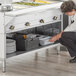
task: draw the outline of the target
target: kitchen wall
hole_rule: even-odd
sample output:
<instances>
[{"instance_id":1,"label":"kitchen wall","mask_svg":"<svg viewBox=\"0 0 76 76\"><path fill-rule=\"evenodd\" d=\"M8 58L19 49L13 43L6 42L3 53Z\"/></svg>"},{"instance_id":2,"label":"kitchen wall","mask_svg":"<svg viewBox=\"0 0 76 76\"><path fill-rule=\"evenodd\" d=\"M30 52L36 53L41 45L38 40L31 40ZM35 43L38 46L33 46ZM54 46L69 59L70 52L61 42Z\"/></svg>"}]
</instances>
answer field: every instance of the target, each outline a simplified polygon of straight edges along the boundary
<instances>
[{"instance_id":1,"label":"kitchen wall","mask_svg":"<svg viewBox=\"0 0 76 76\"><path fill-rule=\"evenodd\" d=\"M14 2L18 2L23 0L11 0Z\"/></svg>"},{"instance_id":2,"label":"kitchen wall","mask_svg":"<svg viewBox=\"0 0 76 76\"><path fill-rule=\"evenodd\" d=\"M11 0L0 0L0 3L5 4L9 4L13 1Z\"/></svg>"},{"instance_id":3,"label":"kitchen wall","mask_svg":"<svg viewBox=\"0 0 76 76\"><path fill-rule=\"evenodd\" d=\"M76 4L76 0L59 0L62 1L74 1Z\"/></svg>"},{"instance_id":4,"label":"kitchen wall","mask_svg":"<svg viewBox=\"0 0 76 76\"><path fill-rule=\"evenodd\" d=\"M75 2L76 4L76 0L72 0Z\"/></svg>"}]
</instances>

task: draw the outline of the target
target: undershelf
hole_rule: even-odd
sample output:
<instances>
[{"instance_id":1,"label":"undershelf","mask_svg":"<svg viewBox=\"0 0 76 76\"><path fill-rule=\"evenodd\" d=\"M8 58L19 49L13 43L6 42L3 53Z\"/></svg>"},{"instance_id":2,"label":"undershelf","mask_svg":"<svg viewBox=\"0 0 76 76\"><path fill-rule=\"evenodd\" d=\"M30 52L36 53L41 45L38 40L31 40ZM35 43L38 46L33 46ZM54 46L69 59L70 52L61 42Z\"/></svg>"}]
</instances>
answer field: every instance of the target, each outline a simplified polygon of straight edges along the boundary
<instances>
[{"instance_id":1,"label":"undershelf","mask_svg":"<svg viewBox=\"0 0 76 76\"><path fill-rule=\"evenodd\" d=\"M46 46L41 46L38 48L32 50L26 51L17 51L13 53L8 54L7 53L6 58L8 58L19 55L24 53L28 53L35 52L46 49L57 46L61 43L54 43Z\"/></svg>"}]
</instances>

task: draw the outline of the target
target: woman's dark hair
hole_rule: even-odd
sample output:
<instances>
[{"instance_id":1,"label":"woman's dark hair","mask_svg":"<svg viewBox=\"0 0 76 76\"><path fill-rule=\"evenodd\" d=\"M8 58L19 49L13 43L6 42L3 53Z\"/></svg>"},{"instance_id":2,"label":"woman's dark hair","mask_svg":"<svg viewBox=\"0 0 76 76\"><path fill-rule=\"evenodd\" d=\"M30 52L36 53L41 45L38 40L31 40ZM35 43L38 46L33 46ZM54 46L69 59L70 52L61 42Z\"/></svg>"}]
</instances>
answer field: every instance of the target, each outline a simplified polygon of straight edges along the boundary
<instances>
[{"instance_id":1,"label":"woman's dark hair","mask_svg":"<svg viewBox=\"0 0 76 76\"><path fill-rule=\"evenodd\" d=\"M72 1L66 1L62 3L61 7L61 11L64 13L68 12L72 12L73 8L74 9L76 10L76 4Z\"/></svg>"}]
</instances>

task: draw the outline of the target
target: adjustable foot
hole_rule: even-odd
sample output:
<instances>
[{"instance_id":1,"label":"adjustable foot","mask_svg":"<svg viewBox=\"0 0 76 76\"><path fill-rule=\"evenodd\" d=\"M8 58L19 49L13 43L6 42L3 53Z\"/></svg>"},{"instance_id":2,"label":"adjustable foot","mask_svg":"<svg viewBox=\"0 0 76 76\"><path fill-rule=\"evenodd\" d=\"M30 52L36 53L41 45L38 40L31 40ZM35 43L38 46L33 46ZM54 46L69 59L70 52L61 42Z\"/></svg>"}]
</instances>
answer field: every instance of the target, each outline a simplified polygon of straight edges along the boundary
<instances>
[{"instance_id":1,"label":"adjustable foot","mask_svg":"<svg viewBox=\"0 0 76 76\"><path fill-rule=\"evenodd\" d=\"M35 55L35 59L37 62L38 58L38 53L36 51Z\"/></svg>"},{"instance_id":2,"label":"adjustable foot","mask_svg":"<svg viewBox=\"0 0 76 76\"><path fill-rule=\"evenodd\" d=\"M6 71L6 60L4 58L2 65L3 65L2 68L2 72L5 73Z\"/></svg>"},{"instance_id":3,"label":"adjustable foot","mask_svg":"<svg viewBox=\"0 0 76 76\"><path fill-rule=\"evenodd\" d=\"M61 54L60 53L60 45L58 45L57 48L57 55Z\"/></svg>"},{"instance_id":4,"label":"adjustable foot","mask_svg":"<svg viewBox=\"0 0 76 76\"><path fill-rule=\"evenodd\" d=\"M49 54L49 50L47 48L46 50L46 56L50 55Z\"/></svg>"}]
</instances>

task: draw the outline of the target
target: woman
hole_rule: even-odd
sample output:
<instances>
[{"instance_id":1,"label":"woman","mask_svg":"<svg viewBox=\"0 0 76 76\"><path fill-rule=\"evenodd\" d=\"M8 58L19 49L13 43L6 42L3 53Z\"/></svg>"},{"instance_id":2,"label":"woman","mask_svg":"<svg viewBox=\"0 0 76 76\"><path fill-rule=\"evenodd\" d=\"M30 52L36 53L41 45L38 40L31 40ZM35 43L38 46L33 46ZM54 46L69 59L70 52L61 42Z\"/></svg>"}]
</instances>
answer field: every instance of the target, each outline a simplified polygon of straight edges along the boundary
<instances>
[{"instance_id":1,"label":"woman","mask_svg":"<svg viewBox=\"0 0 76 76\"><path fill-rule=\"evenodd\" d=\"M75 19L70 22L73 23L66 28L64 29L66 30L64 30L60 33L56 35L50 39L51 42L55 42L56 40L60 40L59 41L62 45L66 46L69 52L71 57L73 57L73 59L70 59L69 62L72 63L76 63L76 4L72 1L66 1L62 3L61 7L61 11L65 14L69 16L73 16L74 18Z\"/></svg>"}]
</instances>

